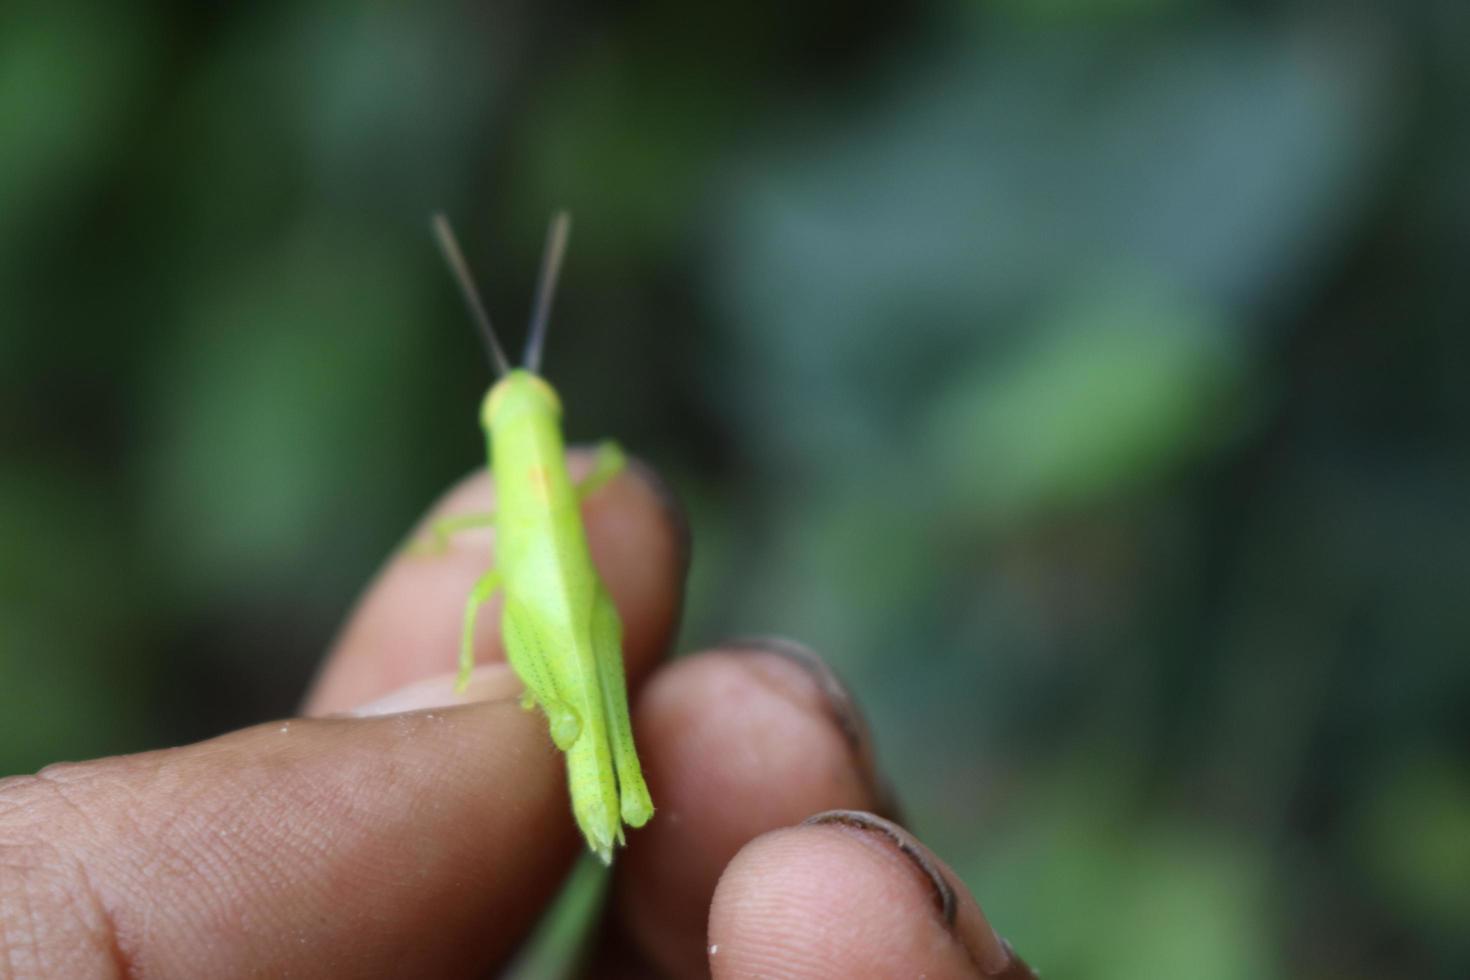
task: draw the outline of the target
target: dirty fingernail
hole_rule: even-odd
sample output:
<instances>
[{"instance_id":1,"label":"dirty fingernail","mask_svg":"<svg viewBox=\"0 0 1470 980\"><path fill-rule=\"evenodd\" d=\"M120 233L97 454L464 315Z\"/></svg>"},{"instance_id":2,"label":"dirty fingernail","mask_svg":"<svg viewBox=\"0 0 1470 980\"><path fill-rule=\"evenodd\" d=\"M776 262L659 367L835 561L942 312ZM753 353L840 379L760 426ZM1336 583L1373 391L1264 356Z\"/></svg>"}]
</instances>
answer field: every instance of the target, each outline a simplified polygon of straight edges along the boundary
<instances>
[{"instance_id":1,"label":"dirty fingernail","mask_svg":"<svg viewBox=\"0 0 1470 980\"><path fill-rule=\"evenodd\" d=\"M817 814L803 822L808 826L836 825L865 833L884 842L902 854L928 883L932 890L932 903L943 924L966 950L983 975L1011 980L1034 976L1029 969L993 930L977 910L962 923L957 921L960 902L954 887L931 854L914 836L896 824L868 812L848 810L832 810Z\"/></svg>"},{"instance_id":2,"label":"dirty fingernail","mask_svg":"<svg viewBox=\"0 0 1470 980\"><path fill-rule=\"evenodd\" d=\"M999 972L988 974L998 980L1038 980L1038 975L1014 950L1009 941L1002 939L1001 943L1010 961Z\"/></svg>"}]
</instances>

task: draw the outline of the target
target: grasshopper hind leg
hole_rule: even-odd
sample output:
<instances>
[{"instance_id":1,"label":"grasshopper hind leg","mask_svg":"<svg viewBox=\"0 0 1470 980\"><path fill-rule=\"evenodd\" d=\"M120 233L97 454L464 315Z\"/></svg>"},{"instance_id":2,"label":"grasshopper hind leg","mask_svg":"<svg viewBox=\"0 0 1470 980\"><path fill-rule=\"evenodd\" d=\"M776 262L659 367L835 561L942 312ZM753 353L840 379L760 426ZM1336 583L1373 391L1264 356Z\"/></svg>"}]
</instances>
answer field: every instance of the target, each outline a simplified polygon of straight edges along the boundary
<instances>
[{"instance_id":1,"label":"grasshopper hind leg","mask_svg":"<svg viewBox=\"0 0 1470 980\"><path fill-rule=\"evenodd\" d=\"M553 700L541 704L547 716L551 738L558 749L563 752L570 750L580 735L583 727L580 718L575 710L563 701Z\"/></svg>"},{"instance_id":2,"label":"grasshopper hind leg","mask_svg":"<svg viewBox=\"0 0 1470 980\"><path fill-rule=\"evenodd\" d=\"M643 826L654 814L654 807L641 771L632 732L621 651L621 622L611 598L602 592L595 600L592 621L592 639L602 693L611 751L616 772L621 821L634 828Z\"/></svg>"},{"instance_id":3,"label":"grasshopper hind leg","mask_svg":"<svg viewBox=\"0 0 1470 980\"><path fill-rule=\"evenodd\" d=\"M575 708L559 695L541 649L543 641L539 632L521 607L512 599L508 599L502 618L502 627L507 659L526 688L521 698L521 707L530 708L539 705L546 714L552 739L559 750L566 752L574 746L584 729L583 720Z\"/></svg>"}]
</instances>

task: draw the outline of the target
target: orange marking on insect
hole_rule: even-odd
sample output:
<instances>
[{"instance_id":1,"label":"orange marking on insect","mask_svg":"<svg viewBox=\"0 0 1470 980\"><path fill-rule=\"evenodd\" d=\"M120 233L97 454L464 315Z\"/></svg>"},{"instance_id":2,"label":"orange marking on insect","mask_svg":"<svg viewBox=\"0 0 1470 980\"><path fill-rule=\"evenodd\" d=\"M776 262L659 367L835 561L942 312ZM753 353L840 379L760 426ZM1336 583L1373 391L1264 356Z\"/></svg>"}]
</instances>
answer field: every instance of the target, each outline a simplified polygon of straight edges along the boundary
<instances>
[{"instance_id":1,"label":"orange marking on insect","mask_svg":"<svg viewBox=\"0 0 1470 980\"><path fill-rule=\"evenodd\" d=\"M527 475L530 486L534 489L538 498L544 502L549 500L549 476L545 465L537 464L530 467Z\"/></svg>"}]
</instances>

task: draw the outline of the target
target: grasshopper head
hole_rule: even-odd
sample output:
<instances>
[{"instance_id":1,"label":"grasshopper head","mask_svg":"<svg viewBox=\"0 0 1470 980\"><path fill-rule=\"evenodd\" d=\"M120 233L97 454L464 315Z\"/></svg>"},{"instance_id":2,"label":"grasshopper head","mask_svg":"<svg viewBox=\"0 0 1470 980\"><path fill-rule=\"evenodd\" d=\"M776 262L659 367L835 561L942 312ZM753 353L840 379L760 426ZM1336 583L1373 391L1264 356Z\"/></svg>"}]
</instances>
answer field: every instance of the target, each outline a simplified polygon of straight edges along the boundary
<instances>
[{"instance_id":1,"label":"grasshopper head","mask_svg":"<svg viewBox=\"0 0 1470 980\"><path fill-rule=\"evenodd\" d=\"M482 403L481 416L482 425L488 430L499 420L526 413L548 413L555 418L560 418L562 410L560 400L554 389L541 377L525 369L514 369L492 387Z\"/></svg>"}]
</instances>

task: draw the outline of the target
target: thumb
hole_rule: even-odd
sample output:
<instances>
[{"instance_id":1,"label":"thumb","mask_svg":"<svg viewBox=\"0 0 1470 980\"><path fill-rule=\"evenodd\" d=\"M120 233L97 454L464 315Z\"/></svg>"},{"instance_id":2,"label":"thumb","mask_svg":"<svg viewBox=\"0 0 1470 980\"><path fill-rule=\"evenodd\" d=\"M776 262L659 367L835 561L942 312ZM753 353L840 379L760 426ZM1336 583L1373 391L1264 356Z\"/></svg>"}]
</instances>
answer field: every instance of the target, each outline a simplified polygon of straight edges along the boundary
<instances>
[{"instance_id":1,"label":"thumb","mask_svg":"<svg viewBox=\"0 0 1470 980\"><path fill-rule=\"evenodd\" d=\"M502 958L534 920L575 851L562 778L543 724L508 697L476 704L374 717L338 717L270 723L183 748L48 768L37 775L0 781L0 960L24 975L264 976L431 975L473 973ZM479 696L507 695L516 685L501 664L478 672ZM383 709L436 700L432 682L421 682L410 695L381 703ZM447 677L437 695L449 702Z\"/></svg>"}]
</instances>

